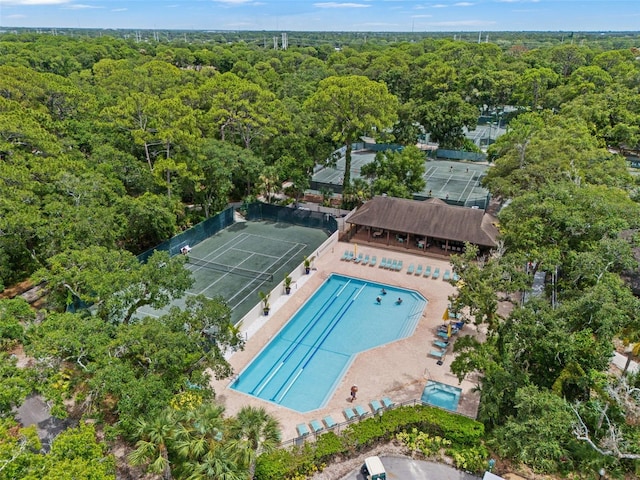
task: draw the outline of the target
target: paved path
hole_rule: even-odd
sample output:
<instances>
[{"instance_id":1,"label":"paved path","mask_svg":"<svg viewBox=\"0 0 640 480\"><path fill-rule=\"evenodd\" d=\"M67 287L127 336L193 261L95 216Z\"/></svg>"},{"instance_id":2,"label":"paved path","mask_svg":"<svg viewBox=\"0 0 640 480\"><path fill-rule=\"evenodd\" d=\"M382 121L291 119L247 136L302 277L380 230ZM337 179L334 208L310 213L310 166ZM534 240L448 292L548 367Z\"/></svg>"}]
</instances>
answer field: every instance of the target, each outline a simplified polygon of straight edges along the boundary
<instances>
[{"instance_id":1,"label":"paved path","mask_svg":"<svg viewBox=\"0 0 640 480\"><path fill-rule=\"evenodd\" d=\"M385 467L387 475L387 480L403 479L404 480L477 480L481 478L455 469L446 465L420 460L414 460L405 457L385 456L380 456L382 462ZM359 468L340 479L341 480L366 480Z\"/></svg>"}]
</instances>

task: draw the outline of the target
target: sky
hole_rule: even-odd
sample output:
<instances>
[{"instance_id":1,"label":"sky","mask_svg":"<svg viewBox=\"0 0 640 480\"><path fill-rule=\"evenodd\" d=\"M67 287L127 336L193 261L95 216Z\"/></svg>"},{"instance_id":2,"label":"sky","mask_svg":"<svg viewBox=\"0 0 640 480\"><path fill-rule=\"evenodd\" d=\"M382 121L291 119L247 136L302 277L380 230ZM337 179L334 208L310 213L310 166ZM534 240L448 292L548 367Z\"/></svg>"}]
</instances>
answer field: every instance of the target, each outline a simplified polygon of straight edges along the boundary
<instances>
[{"instance_id":1,"label":"sky","mask_svg":"<svg viewBox=\"0 0 640 480\"><path fill-rule=\"evenodd\" d=\"M640 31L640 0L441 0L427 1L405 0L339 0L335 1L315 0L0 0L0 27L65 28L105 28L195 30L318 31L388 32L525 31Z\"/></svg>"}]
</instances>

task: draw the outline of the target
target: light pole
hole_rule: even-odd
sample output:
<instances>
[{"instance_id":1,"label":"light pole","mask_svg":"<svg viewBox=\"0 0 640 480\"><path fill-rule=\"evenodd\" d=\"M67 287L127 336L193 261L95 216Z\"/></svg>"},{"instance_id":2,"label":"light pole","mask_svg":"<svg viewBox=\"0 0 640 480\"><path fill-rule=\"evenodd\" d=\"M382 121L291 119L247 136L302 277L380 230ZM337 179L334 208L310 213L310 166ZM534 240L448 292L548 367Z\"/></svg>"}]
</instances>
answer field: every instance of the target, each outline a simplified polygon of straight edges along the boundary
<instances>
[{"instance_id":1,"label":"light pole","mask_svg":"<svg viewBox=\"0 0 640 480\"><path fill-rule=\"evenodd\" d=\"M605 479L604 478L605 473L606 475L606 470L604 468L600 468L599 472L599 480Z\"/></svg>"}]
</instances>

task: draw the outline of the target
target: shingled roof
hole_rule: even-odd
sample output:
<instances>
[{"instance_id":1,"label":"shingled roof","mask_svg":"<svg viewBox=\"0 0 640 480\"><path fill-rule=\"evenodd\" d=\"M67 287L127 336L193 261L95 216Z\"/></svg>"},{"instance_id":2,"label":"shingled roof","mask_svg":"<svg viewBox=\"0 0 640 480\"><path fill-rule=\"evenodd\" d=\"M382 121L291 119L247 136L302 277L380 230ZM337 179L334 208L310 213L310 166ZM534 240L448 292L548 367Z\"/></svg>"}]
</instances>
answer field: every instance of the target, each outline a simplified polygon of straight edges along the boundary
<instances>
[{"instance_id":1,"label":"shingled roof","mask_svg":"<svg viewBox=\"0 0 640 480\"><path fill-rule=\"evenodd\" d=\"M347 221L348 223L396 232L455 241L460 242L469 242L480 246L495 247L498 233L496 218L486 213L481 209L477 209L449 205L441 200L434 198L424 201L419 201L381 196L376 196L361 206Z\"/></svg>"}]
</instances>

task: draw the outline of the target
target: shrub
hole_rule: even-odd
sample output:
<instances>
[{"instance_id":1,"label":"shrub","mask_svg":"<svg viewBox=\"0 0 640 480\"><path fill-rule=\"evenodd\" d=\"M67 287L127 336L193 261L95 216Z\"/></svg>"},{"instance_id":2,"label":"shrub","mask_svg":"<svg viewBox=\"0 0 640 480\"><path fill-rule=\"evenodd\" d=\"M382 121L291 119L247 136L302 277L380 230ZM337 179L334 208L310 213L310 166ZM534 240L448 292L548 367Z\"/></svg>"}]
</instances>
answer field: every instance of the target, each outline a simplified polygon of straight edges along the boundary
<instances>
[{"instance_id":1,"label":"shrub","mask_svg":"<svg viewBox=\"0 0 640 480\"><path fill-rule=\"evenodd\" d=\"M340 435L330 432L320 435L314 443L307 443L302 447L293 447L287 450L280 450L259 457L255 478L259 480L297 480L324 468L324 464L342 455L354 455L359 451L380 442L396 438L404 440L429 457L444 448L454 456L455 465L468 470L481 471L488 454L481 443L484 433L484 426L477 421L432 407L419 405L414 407L402 407L386 412L379 418L370 418L348 426Z\"/></svg>"}]
</instances>

